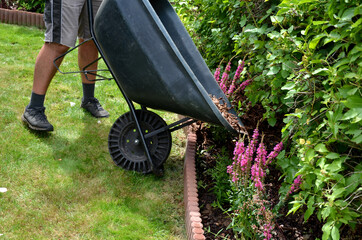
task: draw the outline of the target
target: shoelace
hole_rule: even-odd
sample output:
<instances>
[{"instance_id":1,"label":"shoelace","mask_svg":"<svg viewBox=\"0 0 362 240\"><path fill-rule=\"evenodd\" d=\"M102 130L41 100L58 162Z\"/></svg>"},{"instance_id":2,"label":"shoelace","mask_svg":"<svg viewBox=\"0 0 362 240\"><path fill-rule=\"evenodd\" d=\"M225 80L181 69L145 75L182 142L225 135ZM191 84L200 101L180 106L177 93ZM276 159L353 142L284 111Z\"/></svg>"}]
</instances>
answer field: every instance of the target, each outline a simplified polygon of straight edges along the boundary
<instances>
[{"instance_id":1,"label":"shoelace","mask_svg":"<svg viewBox=\"0 0 362 240\"><path fill-rule=\"evenodd\" d=\"M91 103L95 103L95 105L94 106L98 109L102 109L102 108L99 102L96 98L92 98L88 101Z\"/></svg>"},{"instance_id":2,"label":"shoelace","mask_svg":"<svg viewBox=\"0 0 362 240\"><path fill-rule=\"evenodd\" d=\"M45 114L45 107L41 107L43 108L36 108L32 109L32 112L31 110L29 114L32 118L33 117L37 120L42 121L47 120L47 118Z\"/></svg>"}]
</instances>

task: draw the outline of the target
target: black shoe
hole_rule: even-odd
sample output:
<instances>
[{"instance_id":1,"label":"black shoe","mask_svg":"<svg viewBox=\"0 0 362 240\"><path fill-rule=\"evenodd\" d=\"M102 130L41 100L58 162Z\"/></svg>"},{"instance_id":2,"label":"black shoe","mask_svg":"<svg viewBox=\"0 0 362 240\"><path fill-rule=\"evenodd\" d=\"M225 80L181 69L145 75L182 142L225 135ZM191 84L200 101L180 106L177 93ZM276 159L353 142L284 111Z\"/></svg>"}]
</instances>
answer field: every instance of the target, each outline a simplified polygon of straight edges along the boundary
<instances>
[{"instance_id":1,"label":"black shoe","mask_svg":"<svg viewBox=\"0 0 362 240\"><path fill-rule=\"evenodd\" d=\"M92 114L94 117L99 118L109 117L109 113L104 109L103 108L99 102L98 99L94 98L90 98L85 101L82 98L82 102L81 107L83 108Z\"/></svg>"},{"instance_id":2,"label":"black shoe","mask_svg":"<svg viewBox=\"0 0 362 240\"><path fill-rule=\"evenodd\" d=\"M28 108L28 106L25 110L23 116L22 114L22 119L29 127L30 128L37 131L52 131L54 130L53 126L49 123L45 114L45 107L40 107Z\"/></svg>"}]
</instances>

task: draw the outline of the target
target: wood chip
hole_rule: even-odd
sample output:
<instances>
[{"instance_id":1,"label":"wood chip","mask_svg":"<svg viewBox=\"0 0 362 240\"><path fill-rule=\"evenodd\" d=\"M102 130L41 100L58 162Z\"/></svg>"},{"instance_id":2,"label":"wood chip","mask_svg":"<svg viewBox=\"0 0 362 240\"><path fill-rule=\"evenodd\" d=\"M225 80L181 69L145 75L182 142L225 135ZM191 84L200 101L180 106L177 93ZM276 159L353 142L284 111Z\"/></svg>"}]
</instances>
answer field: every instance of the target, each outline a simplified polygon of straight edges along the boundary
<instances>
[{"instance_id":1,"label":"wood chip","mask_svg":"<svg viewBox=\"0 0 362 240\"><path fill-rule=\"evenodd\" d=\"M227 104L222 100L224 99L220 98L219 99L214 96L211 96L211 98L213 102L217 107L221 113L222 115L228 122L238 133L247 134L246 128L240 125L238 117L237 117L233 114L229 112L232 108L227 106Z\"/></svg>"}]
</instances>

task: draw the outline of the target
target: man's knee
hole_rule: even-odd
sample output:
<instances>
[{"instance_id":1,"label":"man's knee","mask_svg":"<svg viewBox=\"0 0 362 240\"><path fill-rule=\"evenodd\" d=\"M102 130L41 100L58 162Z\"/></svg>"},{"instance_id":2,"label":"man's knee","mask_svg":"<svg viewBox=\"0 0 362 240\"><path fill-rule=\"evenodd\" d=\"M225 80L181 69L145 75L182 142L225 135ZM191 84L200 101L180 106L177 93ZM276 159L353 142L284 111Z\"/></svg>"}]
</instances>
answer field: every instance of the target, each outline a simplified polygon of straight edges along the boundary
<instances>
[{"instance_id":1,"label":"man's knee","mask_svg":"<svg viewBox=\"0 0 362 240\"><path fill-rule=\"evenodd\" d=\"M57 54L62 54L69 50L69 47L58 43L52 42L45 42L44 45L45 48L54 52L59 53Z\"/></svg>"}]
</instances>

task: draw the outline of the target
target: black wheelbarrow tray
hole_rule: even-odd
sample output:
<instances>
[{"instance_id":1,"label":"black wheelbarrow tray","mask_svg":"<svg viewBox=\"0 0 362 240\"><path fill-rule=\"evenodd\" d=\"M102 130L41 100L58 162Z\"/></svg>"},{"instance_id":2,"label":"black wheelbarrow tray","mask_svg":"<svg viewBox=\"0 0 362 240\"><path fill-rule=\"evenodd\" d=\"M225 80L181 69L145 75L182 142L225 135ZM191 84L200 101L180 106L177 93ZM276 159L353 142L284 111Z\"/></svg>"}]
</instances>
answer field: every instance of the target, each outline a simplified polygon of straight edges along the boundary
<instances>
[{"instance_id":1,"label":"black wheelbarrow tray","mask_svg":"<svg viewBox=\"0 0 362 240\"><path fill-rule=\"evenodd\" d=\"M112 127L108 140L110 154L116 164L126 169L147 173L161 169L170 152L172 141L170 132L191 124L193 119L200 120L210 123L223 126L230 131L236 133L236 131L224 117L212 100L211 95L230 107L230 103L220 88L182 23L170 3L166 0L104 0L95 17L92 35L100 53L130 107L131 111L118 118ZM162 118L147 109L148 108L163 110L179 114L188 117L168 126ZM136 110L132 102L140 104L142 109ZM230 110L232 114L236 115L234 110ZM89 10L91 16L93 10ZM242 122L238 119L241 126Z\"/></svg>"}]
</instances>

